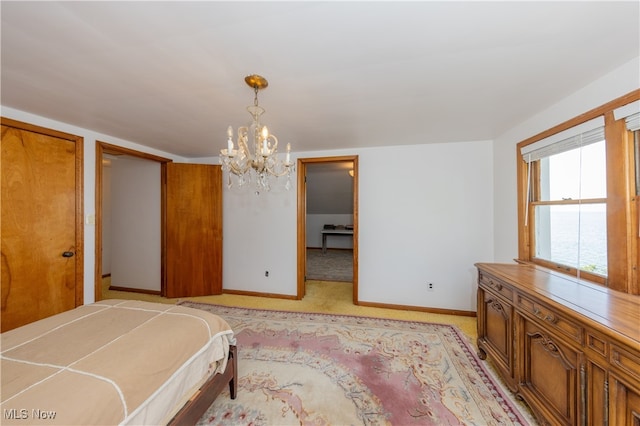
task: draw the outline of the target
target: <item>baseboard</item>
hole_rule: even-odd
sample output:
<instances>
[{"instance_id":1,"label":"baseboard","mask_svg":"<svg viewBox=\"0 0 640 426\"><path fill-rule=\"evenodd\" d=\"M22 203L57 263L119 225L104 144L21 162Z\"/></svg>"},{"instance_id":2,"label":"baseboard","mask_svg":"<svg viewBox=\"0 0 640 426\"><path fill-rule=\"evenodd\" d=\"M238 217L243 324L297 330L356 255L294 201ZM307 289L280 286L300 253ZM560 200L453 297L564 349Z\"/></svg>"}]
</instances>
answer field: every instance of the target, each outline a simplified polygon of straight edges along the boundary
<instances>
[{"instance_id":1,"label":"baseboard","mask_svg":"<svg viewBox=\"0 0 640 426\"><path fill-rule=\"evenodd\" d=\"M455 310L435 308L415 306L390 304L379 303L365 302L360 301L356 304L359 306L371 307L380 308L385 308L398 310L415 311L429 313L463 316L472 317L476 317L477 313L474 311L469 311Z\"/></svg>"},{"instance_id":2,"label":"baseboard","mask_svg":"<svg viewBox=\"0 0 640 426\"><path fill-rule=\"evenodd\" d=\"M327 247L327 250L346 250L353 251L353 248L343 247ZM306 249L317 250L322 250L322 247L306 247Z\"/></svg>"},{"instance_id":3,"label":"baseboard","mask_svg":"<svg viewBox=\"0 0 640 426\"><path fill-rule=\"evenodd\" d=\"M222 293L235 295L254 296L261 297L274 298L294 300L298 300L296 295L287 295L283 294L267 293L248 291L234 290L224 289Z\"/></svg>"},{"instance_id":4,"label":"baseboard","mask_svg":"<svg viewBox=\"0 0 640 426\"><path fill-rule=\"evenodd\" d=\"M138 293L156 295L161 295L160 291L145 289L131 288L114 286L110 286L108 290L115 291L131 292Z\"/></svg>"}]
</instances>

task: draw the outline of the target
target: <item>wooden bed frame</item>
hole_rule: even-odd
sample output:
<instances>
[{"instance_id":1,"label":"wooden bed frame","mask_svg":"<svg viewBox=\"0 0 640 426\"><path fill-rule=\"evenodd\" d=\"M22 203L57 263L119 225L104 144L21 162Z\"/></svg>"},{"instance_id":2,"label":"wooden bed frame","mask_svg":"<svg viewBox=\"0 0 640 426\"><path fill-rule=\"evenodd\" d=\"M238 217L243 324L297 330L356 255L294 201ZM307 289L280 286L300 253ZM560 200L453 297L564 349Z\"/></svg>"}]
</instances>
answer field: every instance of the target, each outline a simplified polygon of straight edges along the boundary
<instances>
[{"instance_id":1,"label":"wooden bed frame","mask_svg":"<svg viewBox=\"0 0 640 426\"><path fill-rule=\"evenodd\" d=\"M224 388L228 383L231 399L235 399L237 391L237 346L231 345L229 349L228 363L224 372L219 374L214 374L208 381L204 383L192 397L180 410L169 423L170 426L195 425L204 414Z\"/></svg>"}]
</instances>

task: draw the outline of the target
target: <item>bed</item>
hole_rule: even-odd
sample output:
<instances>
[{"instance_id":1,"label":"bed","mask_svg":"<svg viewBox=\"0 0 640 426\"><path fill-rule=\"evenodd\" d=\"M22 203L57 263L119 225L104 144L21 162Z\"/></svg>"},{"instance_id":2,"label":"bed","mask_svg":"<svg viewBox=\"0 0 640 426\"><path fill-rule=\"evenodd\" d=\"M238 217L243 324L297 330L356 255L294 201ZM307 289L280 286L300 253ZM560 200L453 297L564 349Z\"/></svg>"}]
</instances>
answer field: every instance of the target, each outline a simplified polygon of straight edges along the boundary
<instances>
[{"instance_id":1,"label":"bed","mask_svg":"<svg viewBox=\"0 0 640 426\"><path fill-rule=\"evenodd\" d=\"M147 425L195 423L224 388L229 386L232 399L236 392L237 360L234 333L223 319L205 311L181 306L137 301L107 300L77 308L1 334L1 424L94 425Z\"/></svg>"}]
</instances>

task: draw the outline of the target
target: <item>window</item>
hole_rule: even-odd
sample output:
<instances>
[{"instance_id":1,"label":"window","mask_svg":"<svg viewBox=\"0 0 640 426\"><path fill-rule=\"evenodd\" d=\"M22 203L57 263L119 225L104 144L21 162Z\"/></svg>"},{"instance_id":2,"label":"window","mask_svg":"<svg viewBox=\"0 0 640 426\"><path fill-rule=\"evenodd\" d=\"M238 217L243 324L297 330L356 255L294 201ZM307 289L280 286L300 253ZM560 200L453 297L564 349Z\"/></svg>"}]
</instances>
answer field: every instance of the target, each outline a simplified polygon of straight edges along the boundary
<instances>
[{"instance_id":1,"label":"window","mask_svg":"<svg viewBox=\"0 0 640 426\"><path fill-rule=\"evenodd\" d=\"M640 94L639 90L518 144L519 214L519 260L537 264L630 293L639 294L638 274L640 230L638 209L640 190L640 141L637 134L640 127Z\"/></svg>"},{"instance_id":2,"label":"window","mask_svg":"<svg viewBox=\"0 0 640 426\"><path fill-rule=\"evenodd\" d=\"M535 232L535 257L604 276L607 274L606 191L606 161L605 144L604 140L595 144L547 157L539 160L538 200L534 202Z\"/></svg>"},{"instance_id":3,"label":"window","mask_svg":"<svg viewBox=\"0 0 640 426\"><path fill-rule=\"evenodd\" d=\"M568 271L577 270L576 274L585 273L598 275L597 281L603 281L607 274L606 174L606 147L604 137L604 119L600 117L522 148L523 159L530 168L527 185L529 189L527 212L531 221L529 228L533 259Z\"/></svg>"}]
</instances>

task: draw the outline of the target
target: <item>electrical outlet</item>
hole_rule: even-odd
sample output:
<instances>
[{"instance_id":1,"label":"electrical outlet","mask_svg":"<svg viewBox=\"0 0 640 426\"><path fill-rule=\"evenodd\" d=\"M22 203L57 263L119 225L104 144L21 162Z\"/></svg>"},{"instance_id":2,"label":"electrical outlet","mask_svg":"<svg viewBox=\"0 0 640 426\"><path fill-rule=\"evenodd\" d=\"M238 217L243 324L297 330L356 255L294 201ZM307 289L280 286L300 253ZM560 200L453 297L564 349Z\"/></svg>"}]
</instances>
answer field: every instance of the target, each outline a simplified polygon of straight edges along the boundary
<instances>
[{"instance_id":1,"label":"electrical outlet","mask_svg":"<svg viewBox=\"0 0 640 426\"><path fill-rule=\"evenodd\" d=\"M265 271L265 277L269 277L269 271L267 271L269 270Z\"/></svg>"},{"instance_id":2,"label":"electrical outlet","mask_svg":"<svg viewBox=\"0 0 640 426\"><path fill-rule=\"evenodd\" d=\"M434 284L430 282L428 282L427 285L427 291L434 291Z\"/></svg>"}]
</instances>

